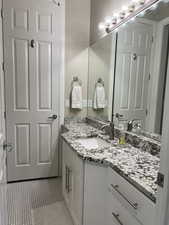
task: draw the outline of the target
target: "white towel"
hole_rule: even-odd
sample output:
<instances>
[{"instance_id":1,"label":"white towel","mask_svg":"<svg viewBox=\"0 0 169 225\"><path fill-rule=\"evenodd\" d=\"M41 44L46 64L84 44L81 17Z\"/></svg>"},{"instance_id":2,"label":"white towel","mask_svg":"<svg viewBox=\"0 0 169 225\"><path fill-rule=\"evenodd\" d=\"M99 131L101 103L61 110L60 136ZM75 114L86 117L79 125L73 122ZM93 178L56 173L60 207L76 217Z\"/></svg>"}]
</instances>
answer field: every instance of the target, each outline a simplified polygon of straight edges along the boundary
<instances>
[{"instance_id":1,"label":"white towel","mask_svg":"<svg viewBox=\"0 0 169 225\"><path fill-rule=\"evenodd\" d=\"M80 85L76 85L78 86L74 86L72 89L71 96L71 103L72 103L71 105L72 109L82 109L82 87Z\"/></svg>"},{"instance_id":2,"label":"white towel","mask_svg":"<svg viewBox=\"0 0 169 225\"><path fill-rule=\"evenodd\" d=\"M93 105L94 109L104 109L106 104L106 98L104 86L96 86L95 90L94 97Z\"/></svg>"},{"instance_id":3,"label":"white towel","mask_svg":"<svg viewBox=\"0 0 169 225\"><path fill-rule=\"evenodd\" d=\"M104 86L96 86L94 96L94 100L93 105L94 109L104 109L105 107L106 100L105 97L105 91Z\"/></svg>"}]
</instances>

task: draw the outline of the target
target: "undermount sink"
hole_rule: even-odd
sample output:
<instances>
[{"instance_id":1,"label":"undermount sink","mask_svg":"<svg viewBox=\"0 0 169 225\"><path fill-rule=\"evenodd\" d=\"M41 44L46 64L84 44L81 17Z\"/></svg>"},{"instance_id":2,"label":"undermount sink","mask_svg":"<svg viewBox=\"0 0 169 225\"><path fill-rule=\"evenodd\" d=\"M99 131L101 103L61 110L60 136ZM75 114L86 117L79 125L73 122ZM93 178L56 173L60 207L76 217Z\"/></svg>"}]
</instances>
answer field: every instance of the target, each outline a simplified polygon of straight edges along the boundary
<instances>
[{"instance_id":1,"label":"undermount sink","mask_svg":"<svg viewBox=\"0 0 169 225\"><path fill-rule=\"evenodd\" d=\"M75 141L77 142L84 147L89 150L100 148L106 148L110 146L111 145L102 139L97 137L93 137L89 138L80 138Z\"/></svg>"}]
</instances>

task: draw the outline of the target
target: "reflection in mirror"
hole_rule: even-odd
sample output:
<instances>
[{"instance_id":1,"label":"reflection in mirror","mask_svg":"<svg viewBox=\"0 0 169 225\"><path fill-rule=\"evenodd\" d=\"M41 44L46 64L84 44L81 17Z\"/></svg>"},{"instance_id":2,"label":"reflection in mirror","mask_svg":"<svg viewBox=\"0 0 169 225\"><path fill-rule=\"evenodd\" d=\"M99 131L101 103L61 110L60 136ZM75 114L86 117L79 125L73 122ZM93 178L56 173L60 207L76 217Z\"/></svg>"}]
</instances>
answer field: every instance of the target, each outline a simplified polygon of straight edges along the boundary
<instances>
[{"instance_id":1,"label":"reflection in mirror","mask_svg":"<svg viewBox=\"0 0 169 225\"><path fill-rule=\"evenodd\" d=\"M160 2L159 4L152 8L147 10L144 15L138 17L132 22L127 23L126 25L121 27L118 33L117 46L115 81L114 113L115 117L114 120L117 126L130 131L147 135L151 133L158 134L162 133L163 110L165 95L165 86L168 69L168 55L169 33L169 3Z\"/></svg>"},{"instance_id":2,"label":"reflection in mirror","mask_svg":"<svg viewBox=\"0 0 169 225\"><path fill-rule=\"evenodd\" d=\"M114 73L115 54L116 40L116 34L112 33L112 34L100 40L91 46L90 45L89 52L89 67L88 90L88 117L94 117L94 118L107 121L112 119L112 95L113 91Z\"/></svg>"}]
</instances>

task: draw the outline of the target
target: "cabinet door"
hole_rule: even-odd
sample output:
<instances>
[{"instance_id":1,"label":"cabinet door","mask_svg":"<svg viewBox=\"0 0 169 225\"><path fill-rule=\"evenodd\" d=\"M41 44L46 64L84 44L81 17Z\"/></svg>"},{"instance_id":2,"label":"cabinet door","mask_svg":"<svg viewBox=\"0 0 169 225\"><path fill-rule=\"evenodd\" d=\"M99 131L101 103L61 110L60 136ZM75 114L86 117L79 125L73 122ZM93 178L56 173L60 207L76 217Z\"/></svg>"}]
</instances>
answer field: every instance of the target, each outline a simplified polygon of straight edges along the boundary
<instances>
[{"instance_id":1,"label":"cabinet door","mask_svg":"<svg viewBox=\"0 0 169 225\"><path fill-rule=\"evenodd\" d=\"M67 206L70 211L70 202L71 204L70 196L69 185L70 179L69 175L70 165L69 158L70 156L69 151L70 151L66 143L64 142L63 141L62 150L63 155L62 160L62 190L64 199Z\"/></svg>"},{"instance_id":2,"label":"cabinet door","mask_svg":"<svg viewBox=\"0 0 169 225\"><path fill-rule=\"evenodd\" d=\"M72 180L71 195L71 205L72 215L75 225L82 225L82 221L83 203L83 165L83 160L80 159L76 154L77 153L71 152L73 153L72 156L73 156L72 161L72 166L71 164L72 171L71 176Z\"/></svg>"},{"instance_id":3,"label":"cabinet door","mask_svg":"<svg viewBox=\"0 0 169 225\"><path fill-rule=\"evenodd\" d=\"M62 165L63 179L62 183L63 187L63 194L65 201L73 220L75 225L82 225L83 197L83 162L72 150L66 142L63 142L63 156Z\"/></svg>"},{"instance_id":4,"label":"cabinet door","mask_svg":"<svg viewBox=\"0 0 169 225\"><path fill-rule=\"evenodd\" d=\"M87 163L85 163L85 172L84 193L84 225L105 225L107 220L106 209L107 202L106 199L106 191L107 172L107 168Z\"/></svg>"}]
</instances>

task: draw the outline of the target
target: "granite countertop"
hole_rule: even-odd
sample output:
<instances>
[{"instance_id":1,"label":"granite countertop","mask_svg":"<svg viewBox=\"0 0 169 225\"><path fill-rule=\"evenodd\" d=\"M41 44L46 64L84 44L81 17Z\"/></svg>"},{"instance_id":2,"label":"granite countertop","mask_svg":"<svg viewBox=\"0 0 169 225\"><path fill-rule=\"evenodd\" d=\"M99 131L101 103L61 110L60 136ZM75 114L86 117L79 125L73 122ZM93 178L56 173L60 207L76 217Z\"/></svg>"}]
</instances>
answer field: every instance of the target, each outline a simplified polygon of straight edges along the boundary
<instances>
[{"instance_id":1,"label":"granite countertop","mask_svg":"<svg viewBox=\"0 0 169 225\"><path fill-rule=\"evenodd\" d=\"M156 182L157 178L157 173L158 175L160 165L160 161L159 157L151 155L150 153L142 150L143 149L136 148L131 145L127 143L124 145L119 144L117 139L111 141L108 136L101 131L85 123L70 122L64 125L64 128L68 131L62 134L63 139L67 142L78 155L80 157L84 160L107 166L109 166L117 172L148 197L155 202L156 200L157 186ZM106 141L105 147L104 144L95 149L90 150L86 148L77 142L78 138L95 137L93 136L97 136Z\"/></svg>"}]
</instances>

